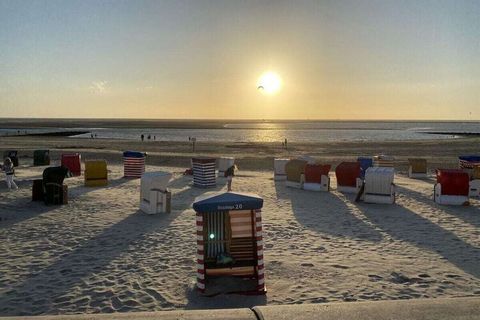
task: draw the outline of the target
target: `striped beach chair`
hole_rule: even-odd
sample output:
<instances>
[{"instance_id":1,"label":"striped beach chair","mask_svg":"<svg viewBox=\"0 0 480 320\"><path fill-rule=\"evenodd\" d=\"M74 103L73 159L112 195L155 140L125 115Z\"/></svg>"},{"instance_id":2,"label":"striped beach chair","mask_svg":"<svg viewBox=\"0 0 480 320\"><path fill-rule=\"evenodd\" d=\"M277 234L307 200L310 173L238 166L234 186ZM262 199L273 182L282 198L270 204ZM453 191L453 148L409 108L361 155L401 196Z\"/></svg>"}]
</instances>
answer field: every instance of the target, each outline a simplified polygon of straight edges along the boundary
<instances>
[{"instance_id":1,"label":"striped beach chair","mask_svg":"<svg viewBox=\"0 0 480 320\"><path fill-rule=\"evenodd\" d=\"M123 154L124 173L124 177L129 178L140 178L145 171L145 153L134 151L124 151Z\"/></svg>"},{"instance_id":2,"label":"striped beach chair","mask_svg":"<svg viewBox=\"0 0 480 320\"><path fill-rule=\"evenodd\" d=\"M263 205L263 199L253 194L228 192L208 194L196 198L193 207L196 212L197 240L197 287L203 293L207 293L207 283L210 278L220 276L239 276L254 279L252 287L243 292L255 294L262 294L266 292L264 275L263 240L262 218L261 209ZM222 263L219 257L228 256L230 260L227 264Z\"/></svg>"}]
</instances>

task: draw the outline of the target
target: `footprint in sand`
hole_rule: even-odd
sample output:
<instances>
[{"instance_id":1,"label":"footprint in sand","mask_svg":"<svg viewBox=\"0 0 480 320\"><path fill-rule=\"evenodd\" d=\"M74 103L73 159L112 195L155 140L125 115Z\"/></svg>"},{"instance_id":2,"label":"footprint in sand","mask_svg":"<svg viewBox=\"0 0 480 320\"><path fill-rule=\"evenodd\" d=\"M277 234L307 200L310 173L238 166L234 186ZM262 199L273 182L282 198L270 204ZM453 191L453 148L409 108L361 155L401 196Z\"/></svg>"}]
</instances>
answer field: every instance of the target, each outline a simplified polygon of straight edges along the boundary
<instances>
[{"instance_id":1,"label":"footprint in sand","mask_svg":"<svg viewBox=\"0 0 480 320\"><path fill-rule=\"evenodd\" d=\"M301 266L304 267L314 267L314 264L310 263L302 263Z\"/></svg>"}]
</instances>

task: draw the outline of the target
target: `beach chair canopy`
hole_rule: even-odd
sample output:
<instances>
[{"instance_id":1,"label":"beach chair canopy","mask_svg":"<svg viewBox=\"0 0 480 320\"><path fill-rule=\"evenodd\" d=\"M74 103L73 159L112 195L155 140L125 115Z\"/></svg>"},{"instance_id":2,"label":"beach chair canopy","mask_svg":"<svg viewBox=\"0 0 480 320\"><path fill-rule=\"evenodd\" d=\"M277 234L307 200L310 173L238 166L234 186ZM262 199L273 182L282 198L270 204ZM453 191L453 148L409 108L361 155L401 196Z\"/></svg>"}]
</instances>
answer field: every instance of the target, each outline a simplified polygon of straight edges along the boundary
<instances>
[{"instance_id":1,"label":"beach chair canopy","mask_svg":"<svg viewBox=\"0 0 480 320\"><path fill-rule=\"evenodd\" d=\"M52 167L46 168L43 172L43 182L44 184L51 183L55 183L62 186L64 179L67 177L69 169L63 166L59 166L57 167Z\"/></svg>"},{"instance_id":2,"label":"beach chair canopy","mask_svg":"<svg viewBox=\"0 0 480 320\"><path fill-rule=\"evenodd\" d=\"M123 153L123 157L138 158L143 158L145 157L145 153L141 152L133 151L124 151Z\"/></svg>"},{"instance_id":3,"label":"beach chair canopy","mask_svg":"<svg viewBox=\"0 0 480 320\"><path fill-rule=\"evenodd\" d=\"M50 163L50 161L49 150L35 150L34 153L34 165L49 165Z\"/></svg>"},{"instance_id":4,"label":"beach chair canopy","mask_svg":"<svg viewBox=\"0 0 480 320\"><path fill-rule=\"evenodd\" d=\"M286 173L288 182L289 181L300 182L301 180L301 175L304 174L305 170L305 165L309 162L305 160L296 159L292 159L286 163L285 168Z\"/></svg>"},{"instance_id":5,"label":"beach chair canopy","mask_svg":"<svg viewBox=\"0 0 480 320\"><path fill-rule=\"evenodd\" d=\"M69 153L65 154L61 154L61 165L67 167L73 175L80 175L81 173L81 155L78 153Z\"/></svg>"},{"instance_id":6,"label":"beach chair canopy","mask_svg":"<svg viewBox=\"0 0 480 320\"><path fill-rule=\"evenodd\" d=\"M390 194L392 185L394 180L394 169L390 167L372 167L367 169L365 176L365 193L368 194L385 195Z\"/></svg>"},{"instance_id":7,"label":"beach chair canopy","mask_svg":"<svg viewBox=\"0 0 480 320\"><path fill-rule=\"evenodd\" d=\"M409 158L408 160L412 170L412 173L426 173L427 171L427 161L426 159L418 158Z\"/></svg>"},{"instance_id":8,"label":"beach chair canopy","mask_svg":"<svg viewBox=\"0 0 480 320\"><path fill-rule=\"evenodd\" d=\"M313 164L307 163L305 166L304 170L305 180L306 183L321 183L321 176L328 176L329 172L331 168L331 165Z\"/></svg>"},{"instance_id":9,"label":"beach chair canopy","mask_svg":"<svg viewBox=\"0 0 480 320\"><path fill-rule=\"evenodd\" d=\"M480 165L480 156L476 155L465 155L463 156L459 156L459 166L460 168L469 169L473 169L474 166L479 165Z\"/></svg>"},{"instance_id":10,"label":"beach chair canopy","mask_svg":"<svg viewBox=\"0 0 480 320\"><path fill-rule=\"evenodd\" d=\"M355 187L357 184L357 178L360 178L361 172L361 166L360 162L342 162L336 167L335 172L337 180L337 184L340 186L344 186Z\"/></svg>"},{"instance_id":11,"label":"beach chair canopy","mask_svg":"<svg viewBox=\"0 0 480 320\"><path fill-rule=\"evenodd\" d=\"M263 199L258 196L259 195L249 193L229 192L223 193L207 194L196 198L194 204L193 202L193 207L196 212L200 212L204 213L220 211L231 210L252 210L261 209L263 205Z\"/></svg>"},{"instance_id":12,"label":"beach chair canopy","mask_svg":"<svg viewBox=\"0 0 480 320\"><path fill-rule=\"evenodd\" d=\"M437 169L436 171L437 183L440 183L443 196L444 195L451 195L468 196L469 192L469 177L468 173L458 169Z\"/></svg>"},{"instance_id":13,"label":"beach chair canopy","mask_svg":"<svg viewBox=\"0 0 480 320\"><path fill-rule=\"evenodd\" d=\"M373 158L371 157L358 157L356 161L360 163L360 169L361 169L360 173L360 177L363 179L365 175L365 172L368 168L373 166Z\"/></svg>"}]
</instances>

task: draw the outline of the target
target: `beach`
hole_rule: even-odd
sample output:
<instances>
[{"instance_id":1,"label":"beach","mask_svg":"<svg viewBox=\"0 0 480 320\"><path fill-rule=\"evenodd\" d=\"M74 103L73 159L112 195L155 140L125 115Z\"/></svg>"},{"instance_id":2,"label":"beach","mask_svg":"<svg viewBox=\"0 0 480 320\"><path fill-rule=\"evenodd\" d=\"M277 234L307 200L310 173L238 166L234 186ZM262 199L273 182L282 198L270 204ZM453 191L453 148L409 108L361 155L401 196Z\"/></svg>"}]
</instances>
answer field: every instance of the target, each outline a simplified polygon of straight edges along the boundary
<instances>
[{"instance_id":1,"label":"beach","mask_svg":"<svg viewBox=\"0 0 480 320\"><path fill-rule=\"evenodd\" d=\"M440 206L432 201L435 167L458 167L458 154L476 154L479 140L475 138L438 140L381 142L345 142L305 144L290 143L286 151L280 143L197 143L195 152L189 142L137 141L56 137L1 137L1 150L14 149L19 150L20 166L17 170L18 191L8 191L2 181L0 192L0 315L23 315L151 311L181 309L236 308L269 305L374 300L480 296L480 200L472 200L469 207ZM195 288L196 266L195 211L190 207L196 197L206 192L226 190L226 181L220 178L215 189L200 189L192 187L192 177L183 175L193 155L234 156L240 169L233 182L234 191L258 193L263 199L264 249L267 296L223 295L203 298ZM332 192L320 193L288 188L273 179L273 158L307 154L334 165L361 155L389 154L396 157L397 199L395 205L378 205L354 202L354 196L337 193L335 177L331 171ZM109 182L108 187L86 188L82 176L65 179L69 189L69 205L49 206L31 200L31 181L40 177L44 167L32 167L34 149L50 149L54 166L63 152L80 152L83 159L104 159L108 160ZM123 179L122 153L125 149L148 152L146 171L167 171L174 174L169 187L172 192L172 212L168 214L147 215L139 211L139 180ZM405 177L408 157L424 157L428 159L430 172L427 180L416 180Z\"/></svg>"}]
</instances>

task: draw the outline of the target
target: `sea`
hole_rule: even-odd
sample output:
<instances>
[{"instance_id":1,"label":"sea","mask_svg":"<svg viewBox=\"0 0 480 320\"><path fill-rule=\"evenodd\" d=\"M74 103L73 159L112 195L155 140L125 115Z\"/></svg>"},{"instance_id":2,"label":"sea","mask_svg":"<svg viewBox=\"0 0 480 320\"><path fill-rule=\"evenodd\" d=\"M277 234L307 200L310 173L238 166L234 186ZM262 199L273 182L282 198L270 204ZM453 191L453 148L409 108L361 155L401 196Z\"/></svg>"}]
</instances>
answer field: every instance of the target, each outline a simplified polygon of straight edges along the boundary
<instances>
[{"instance_id":1,"label":"sea","mask_svg":"<svg viewBox=\"0 0 480 320\"><path fill-rule=\"evenodd\" d=\"M190 122L186 125L176 119L174 126L168 124L166 119L158 123L149 121L139 123L122 120L107 120L108 126L102 126L102 121L94 121L95 126L90 126L92 121L85 121L84 127L81 120L75 120L72 127L72 121L59 121L57 126L45 126L41 120L37 123L31 119L25 124L18 121L14 122L0 118L0 135L19 135L58 132L88 132L80 134L74 134L70 137L90 139L93 137L99 139L115 139L140 140L142 133L146 140L165 141L187 141L194 137L197 141L212 142L237 142L241 143L256 142L282 142L286 139L290 142L310 143L344 141L383 141L453 139L458 138L460 133L480 134L480 122L476 121L461 122L445 121L343 121L216 121L214 126L205 125L200 121Z\"/></svg>"}]
</instances>

